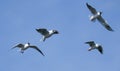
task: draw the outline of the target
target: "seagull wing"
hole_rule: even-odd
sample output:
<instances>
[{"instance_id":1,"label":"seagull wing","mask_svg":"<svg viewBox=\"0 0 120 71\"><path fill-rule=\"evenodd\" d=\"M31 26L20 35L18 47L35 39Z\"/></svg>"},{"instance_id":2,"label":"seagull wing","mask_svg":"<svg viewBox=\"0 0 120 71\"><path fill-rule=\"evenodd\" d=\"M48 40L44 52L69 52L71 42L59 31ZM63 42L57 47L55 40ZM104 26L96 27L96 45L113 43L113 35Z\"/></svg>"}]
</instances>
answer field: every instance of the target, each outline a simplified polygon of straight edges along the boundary
<instances>
[{"instance_id":1,"label":"seagull wing","mask_svg":"<svg viewBox=\"0 0 120 71\"><path fill-rule=\"evenodd\" d=\"M107 23L102 17L103 16L100 16L97 18L98 20L106 29L110 31L114 31Z\"/></svg>"},{"instance_id":2,"label":"seagull wing","mask_svg":"<svg viewBox=\"0 0 120 71\"><path fill-rule=\"evenodd\" d=\"M44 56L43 52L37 47L35 46L29 46L30 48L34 48L35 49L39 52Z\"/></svg>"},{"instance_id":3,"label":"seagull wing","mask_svg":"<svg viewBox=\"0 0 120 71\"><path fill-rule=\"evenodd\" d=\"M97 13L96 9L91 6L87 3L86 4L88 8L91 12L91 13L95 15Z\"/></svg>"},{"instance_id":4,"label":"seagull wing","mask_svg":"<svg viewBox=\"0 0 120 71\"><path fill-rule=\"evenodd\" d=\"M35 30L43 35L45 35L49 33L50 32L46 30L48 29L40 28L42 29L37 29Z\"/></svg>"},{"instance_id":5,"label":"seagull wing","mask_svg":"<svg viewBox=\"0 0 120 71\"><path fill-rule=\"evenodd\" d=\"M95 42L93 41L87 41L89 42L85 42L85 43L90 45L91 46L95 45Z\"/></svg>"},{"instance_id":6,"label":"seagull wing","mask_svg":"<svg viewBox=\"0 0 120 71\"><path fill-rule=\"evenodd\" d=\"M102 46L100 46L99 45L98 50L101 54L103 54L103 50Z\"/></svg>"},{"instance_id":7,"label":"seagull wing","mask_svg":"<svg viewBox=\"0 0 120 71\"><path fill-rule=\"evenodd\" d=\"M24 45L20 43L20 44L17 45L12 48L13 49L18 47L19 48L25 47L24 46Z\"/></svg>"}]
</instances>

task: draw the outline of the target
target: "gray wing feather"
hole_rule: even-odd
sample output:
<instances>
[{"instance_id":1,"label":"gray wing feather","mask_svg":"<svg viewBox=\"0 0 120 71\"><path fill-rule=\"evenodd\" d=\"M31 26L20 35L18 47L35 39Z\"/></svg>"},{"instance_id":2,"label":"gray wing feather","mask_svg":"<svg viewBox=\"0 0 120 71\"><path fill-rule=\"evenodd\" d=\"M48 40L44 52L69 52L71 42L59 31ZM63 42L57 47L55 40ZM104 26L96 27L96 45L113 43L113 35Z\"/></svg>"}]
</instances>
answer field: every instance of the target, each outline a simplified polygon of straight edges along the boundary
<instances>
[{"instance_id":1,"label":"gray wing feather","mask_svg":"<svg viewBox=\"0 0 120 71\"><path fill-rule=\"evenodd\" d=\"M25 46L23 44L19 44L17 45L10 49L18 48L16 47L20 48Z\"/></svg>"},{"instance_id":2,"label":"gray wing feather","mask_svg":"<svg viewBox=\"0 0 120 71\"><path fill-rule=\"evenodd\" d=\"M92 14L96 14L97 13L96 9L91 6L87 3L86 4L88 8L91 12Z\"/></svg>"},{"instance_id":3,"label":"gray wing feather","mask_svg":"<svg viewBox=\"0 0 120 71\"><path fill-rule=\"evenodd\" d=\"M110 31L114 31L107 23L102 17L103 16L100 16L97 18L98 20L106 29Z\"/></svg>"},{"instance_id":4,"label":"gray wing feather","mask_svg":"<svg viewBox=\"0 0 120 71\"><path fill-rule=\"evenodd\" d=\"M37 47L35 46L30 46L30 48L34 48L35 49L39 52L44 56L43 52Z\"/></svg>"},{"instance_id":5,"label":"gray wing feather","mask_svg":"<svg viewBox=\"0 0 120 71\"><path fill-rule=\"evenodd\" d=\"M35 30L43 35L45 35L49 33L47 30L48 29L41 28L43 29L37 29Z\"/></svg>"},{"instance_id":6,"label":"gray wing feather","mask_svg":"<svg viewBox=\"0 0 120 71\"><path fill-rule=\"evenodd\" d=\"M95 42L93 41L87 41L89 42L85 42L85 43L90 45L91 46L95 45Z\"/></svg>"}]
</instances>

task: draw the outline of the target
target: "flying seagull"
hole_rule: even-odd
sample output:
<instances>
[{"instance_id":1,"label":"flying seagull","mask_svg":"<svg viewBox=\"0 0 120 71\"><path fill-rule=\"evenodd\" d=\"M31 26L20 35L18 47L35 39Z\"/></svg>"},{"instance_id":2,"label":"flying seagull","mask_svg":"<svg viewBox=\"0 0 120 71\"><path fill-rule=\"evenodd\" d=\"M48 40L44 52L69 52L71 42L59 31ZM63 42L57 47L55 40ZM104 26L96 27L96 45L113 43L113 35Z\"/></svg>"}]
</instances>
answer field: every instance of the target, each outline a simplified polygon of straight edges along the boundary
<instances>
[{"instance_id":1,"label":"flying seagull","mask_svg":"<svg viewBox=\"0 0 120 71\"><path fill-rule=\"evenodd\" d=\"M91 6L87 3L86 4L88 8L91 12L91 13L94 15L90 16L90 20L94 22L96 19L108 30L110 31L114 31L108 24L101 15L103 13L99 11L95 11L97 10Z\"/></svg>"},{"instance_id":2,"label":"flying seagull","mask_svg":"<svg viewBox=\"0 0 120 71\"><path fill-rule=\"evenodd\" d=\"M20 47L20 52L23 53L24 53L25 50L29 48L31 48L35 49L39 52L44 56L43 52L36 46L32 45L29 44L31 43L22 44L20 43L18 44L11 49L13 49L18 47L19 49Z\"/></svg>"},{"instance_id":3,"label":"flying seagull","mask_svg":"<svg viewBox=\"0 0 120 71\"><path fill-rule=\"evenodd\" d=\"M40 35L43 35L42 39L40 40L45 41L46 39L47 38L48 38L52 36L54 34L58 34L60 33L56 30L49 30L48 32L48 30L44 28L40 28L35 30L40 33L42 34Z\"/></svg>"},{"instance_id":4,"label":"flying seagull","mask_svg":"<svg viewBox=\"0 0 120 71\"><path fill-rule=\"evenodd\" d=\"M87 50L90 51L96 49L102 54L103 54L103 49L101 45L97 44L93 41L87 41L89 42L85 42L85 44L89 44L90 48Z\"/></svg>"}]
</instances>

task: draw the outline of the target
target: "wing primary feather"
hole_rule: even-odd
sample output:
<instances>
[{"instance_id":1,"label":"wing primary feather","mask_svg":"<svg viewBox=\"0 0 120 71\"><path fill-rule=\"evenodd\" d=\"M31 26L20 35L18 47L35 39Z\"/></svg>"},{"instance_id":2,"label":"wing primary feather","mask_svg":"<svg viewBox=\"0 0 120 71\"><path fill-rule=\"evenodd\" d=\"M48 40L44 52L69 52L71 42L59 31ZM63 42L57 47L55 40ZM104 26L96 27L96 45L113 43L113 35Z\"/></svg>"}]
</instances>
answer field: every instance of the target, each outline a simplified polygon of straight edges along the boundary
<instances>
[{"instance_id":1,"label":"wing primary feather","mask_svg":"<svg viewBox=\"0 0 120 71\"><path fill-rule=\"evenodd\" d=\"M96 14L97 13L96 9L92 7L92 6L87 3L86 4L88 8L91 12L92 14Z\"/></svg>"},{"instance_id":2,"label":"wing primary feather","mask_svg":"<svg viewBox=\"0 0 120 71\"><path fill-rule=\"evenodd\" d=\"M35 49L39 52L44 56L45 56L43 53L38 47L34 46L30 46L30 47Z\"/></svg>"},{"instance_id":3,"label":"wing primary feather","mask_svg":"<svg viewBox=\"0 0 120 71\"><path fill-rule=\"evenodd\" d=\"M103 53L103 51L102 46L100 46L99 45L98 50L102 55Z\"/></svg>"},{"instance_id":4,"label":"wing primary feather","mask_svg":"<svg viewBox=\"0 0 120 71\"><path fill-rule=\"evenodd\" d=\"M110 31L114 31L107 23L103 18L102 16L99 16L97 19L106 29Z\"/></svg>"},{"instance_id":5,"label":"wing primary feather","mask_svg":"<svg viewBox=\"0 0 120 71\"><path fill-rule=\"evenodd\" d=\"M37 29L35 30L43 35L45 35L49 33L47 29L43 28L39 29Z\"/></svg>"}]
</instances>

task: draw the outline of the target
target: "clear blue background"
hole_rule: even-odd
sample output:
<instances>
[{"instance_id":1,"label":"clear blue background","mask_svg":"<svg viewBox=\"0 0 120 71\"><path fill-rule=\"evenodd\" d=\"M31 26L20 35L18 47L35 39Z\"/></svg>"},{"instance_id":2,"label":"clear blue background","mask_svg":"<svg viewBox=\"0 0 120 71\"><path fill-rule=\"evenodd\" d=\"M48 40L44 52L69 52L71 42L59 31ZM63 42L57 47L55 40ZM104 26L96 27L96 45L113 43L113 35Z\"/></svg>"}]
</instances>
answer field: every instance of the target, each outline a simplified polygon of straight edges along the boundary
<instances>
[{"instance_id":1,"label":"clear blue background","mask_svg":"<svg viewBox=\"0 0 120 71\"><path fill-rule=\"evenodd\" d=\"M1 31L0 38L1 38L0 43L0 71L120 71L120 17L120 0L0 0L0 33ZM103 12L102 16L107 20L109 24L115 31L116 32L111 32L107 30L97 21L94 23L89 20L89 15L92 15L86 6L86 2L87 2L98 10ZM19 43L26 43L29 42L32 44L37 46L42 50L45 55L45 57L44 57L35 50L30 49L26 50L24 54L20 53L17 48L13 50L11 50L12 47ZM40 42L41 37L42 38L41 34L39 34L35 29L37 28L41 28L54 29L58 30L60 34L56 35L54 35L50 38L48 39L44 42ZM100 43L103 47L104 51L104 54L102 55L96 50L94 50L90 52L88 50L89 46L83 43L90 40L94 40L96 43Z\"/></svg>"}]
</instances>

